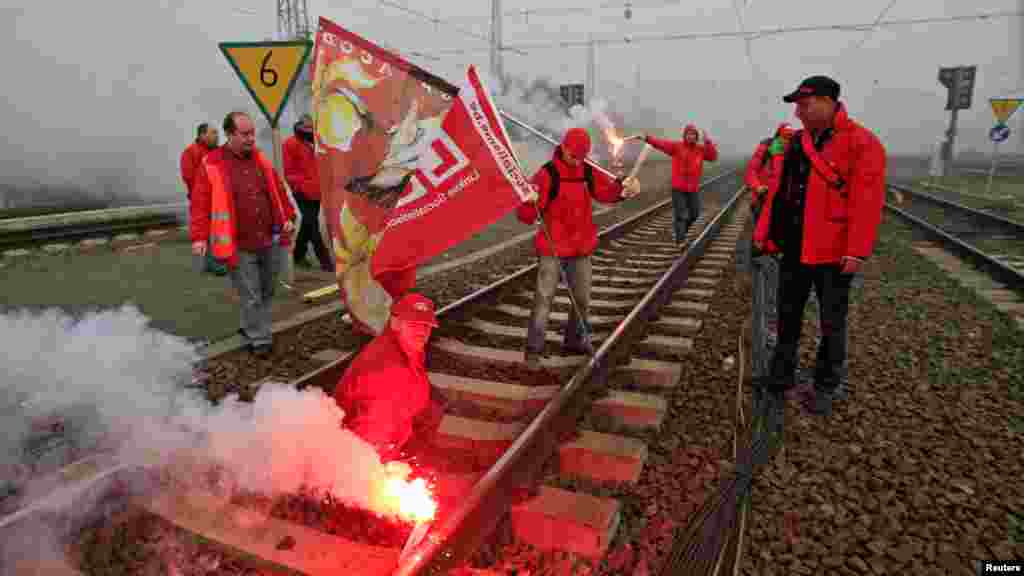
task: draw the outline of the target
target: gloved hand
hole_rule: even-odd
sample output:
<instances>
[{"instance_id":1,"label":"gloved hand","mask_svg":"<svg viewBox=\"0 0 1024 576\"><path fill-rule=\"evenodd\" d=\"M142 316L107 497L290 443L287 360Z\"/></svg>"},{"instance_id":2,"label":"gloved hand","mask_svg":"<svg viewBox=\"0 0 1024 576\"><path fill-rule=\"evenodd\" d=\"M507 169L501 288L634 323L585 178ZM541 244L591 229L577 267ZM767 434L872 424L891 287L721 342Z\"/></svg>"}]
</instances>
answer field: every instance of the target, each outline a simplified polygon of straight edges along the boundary
<instances>
[{"instance_id":1,"label":"gloved hand","mask_svg":"<svg viewBox=\"0 0 1024 576\"><path fill-rule=\"evenodd\" d=\"M636 177L631 177L626 179L622 182L623 188L623 192L622 194L623 198L631 198L640 193L640 183Z\"/></svg>"},{"instance_id":2,"label":"gloved hand","mask_svg":"<svg viewBox=\"0 0 1024 576\"><path fill-rule=\"evenodd\" d=\"M533 203L536 204L539 199L539 189L538 185L531 183L530 186L530 191L526 197L525 202Z\"/></svg>"}]
</instances>

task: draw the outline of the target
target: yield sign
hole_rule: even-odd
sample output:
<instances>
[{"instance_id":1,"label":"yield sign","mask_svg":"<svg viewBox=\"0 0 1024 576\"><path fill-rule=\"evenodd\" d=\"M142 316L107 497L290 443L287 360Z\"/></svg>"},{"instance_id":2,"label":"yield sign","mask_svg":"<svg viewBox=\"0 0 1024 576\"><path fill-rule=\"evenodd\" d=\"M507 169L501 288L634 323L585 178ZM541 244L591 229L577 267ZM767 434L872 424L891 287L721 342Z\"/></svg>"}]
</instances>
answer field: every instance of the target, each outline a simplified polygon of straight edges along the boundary
<instances>
[{"instance_id":1,"label":"yield sign","mask_svg":"<svg viewBox=\"0 0 1024 576\"><path fill-rule=\"evenodd\" d=\"M272 127L276 127L278 121L312 47L312 43L305 41L288 41L284 42L220 43L219 47L258 105Z\"/></svg>"},{"instance_id":2,"label":"yield sign","mask_svg":"<svg viewBox=\"0 0 1024 576\"><path fill-rule=\"evenodd\" d=\"M1005 124L1006 122L1020 106L1024 102L1024 98L991 98L990 102L997 124Z\"/></svg>"}]
</instances>

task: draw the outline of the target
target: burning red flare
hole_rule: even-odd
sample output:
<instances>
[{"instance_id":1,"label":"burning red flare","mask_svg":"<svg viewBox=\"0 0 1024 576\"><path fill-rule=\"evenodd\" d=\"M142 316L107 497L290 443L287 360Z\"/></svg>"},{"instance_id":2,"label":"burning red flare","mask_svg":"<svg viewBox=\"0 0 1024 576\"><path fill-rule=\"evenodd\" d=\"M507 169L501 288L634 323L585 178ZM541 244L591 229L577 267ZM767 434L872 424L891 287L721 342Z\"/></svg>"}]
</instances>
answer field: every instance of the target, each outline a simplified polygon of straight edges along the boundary
<instances>
[{"instance_id":1,"label":"burning red flare","mask_svg":"<svg viewBox=\"0 0 1024 576\"><path fill-rule=\"evenodd\" d=\"M437 503L427 482L421 478L410 480L411 468L407 464L399 462L387 462L377 476L373 492L375 510L382 514L396 517L402 520L419 524L433 520L437 510Z\"/></svg>"}]
</instances>

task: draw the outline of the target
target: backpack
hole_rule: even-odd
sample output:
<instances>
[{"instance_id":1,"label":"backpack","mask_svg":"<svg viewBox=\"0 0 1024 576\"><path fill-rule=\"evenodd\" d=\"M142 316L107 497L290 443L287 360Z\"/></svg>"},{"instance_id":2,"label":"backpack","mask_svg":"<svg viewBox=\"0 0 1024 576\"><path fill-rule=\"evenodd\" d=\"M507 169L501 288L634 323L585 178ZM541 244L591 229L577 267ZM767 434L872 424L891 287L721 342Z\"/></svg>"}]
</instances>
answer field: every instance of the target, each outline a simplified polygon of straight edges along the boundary
<instances>
[{"instance_id":1,"label":"backpack","mask_svg":"<svg viewBox=\"0 0 1024 576\"><path fill-rule=\"evenodd\" d=\"M561 178L559 173L553 162L547 162L543 167L547 170L551 183L549 194L549 198L547 206L550 206L556 198L558 194L560 186ZM592 194L594 187L593 167L588 163L584 163L584 175L583 180L587 188L588 193ZM568 180L574 182L579 181L578 179Z\"/></svg>"}]
</instances>

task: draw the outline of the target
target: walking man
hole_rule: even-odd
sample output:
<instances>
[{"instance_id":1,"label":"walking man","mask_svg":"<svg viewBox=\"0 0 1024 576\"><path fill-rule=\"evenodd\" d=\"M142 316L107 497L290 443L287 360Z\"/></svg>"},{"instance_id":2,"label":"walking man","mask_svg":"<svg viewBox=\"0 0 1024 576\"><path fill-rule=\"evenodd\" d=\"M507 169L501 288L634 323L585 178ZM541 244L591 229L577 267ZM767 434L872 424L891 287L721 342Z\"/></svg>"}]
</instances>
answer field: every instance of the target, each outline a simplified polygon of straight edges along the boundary
<instances>
[{"instance_id":1,"label":"walking man","mask_svg":"<svg viewBox=\"0 0 1024 576\"><path fill-rule=\"evenodd\" d=\"M635 136L631 138L641 138L652 147L672 157L672 177L673 223L675 242L681 247L685 246L687 233L690 227L700 217L701 207L699 192L704 162L715 162L719 156L716 146L704 132L699 130L692 124L688 124L682 129L683 141L662 140L649 135Z\"/></svg>"},{"instance_id":2,"label":"walking man","mask_svg":"<svg viewBox=\"0 0 1024 576\"><path fill-rule=\"evenodd\" d=\"M334 271L333 260L326 247L320 232L319 219L321 201L320 178L314 146L314 133L312 116L305 114L295 125L293 136L286 140L283 146L283 163L285 178L292 191L301 216L300 228L293 254L296 266L307 268L310 266L306 259L307 248L311 243L321 268L325 271Z\"/></svg>"},{"instance_id":3,"label":"walking man","mask_svg":"<svg viewBox=\"0 0 1024 576\"><path fill-rule=\"evenodd\" d=\"M812 413L831 414L834 393L845 378L847 315L851 282L875 247L884 201L886 177L886 150L873 133L850 118L839 98L840 84L825 76L813 76L803 81L796 91L784 97L785 102L794 103L804 129L795 133L785 155L778 189L769 192L768 202L757 223L753 241L761 251L781 251L779 334L767 388L775 409L781 412L783 393L795 384L803 310L813 286L821 309L821 339L815 368L813 392L803 399Z\"/></svg>"},{"instance_id":4,"label":"walking man","mask_svg":"<svg viewBox=\"0 0 1024 576\"><path fill-rule=\"evenodd\" d=\"M226 145L208 154L198 172L191 207L191 234L193 254L206 255L208 242L214 258L228 265L231 280L239 294L241 323L239 333L249 350L264 357L271 352L271 303L277 276L281 269L284 246L290 243L290 235L294 228L295 211L288 200L284 185L269 159L255 147L256 131L251 117L243 112L231 112L226 117L222 126L228 139Z\"/></svg>"},{"instance_id":5,"label":"walking man","mask_svg":"<svg viewBox=\"0 0 1024 576\"><path fill-rule=\"evenodd\" d=\"M541 216L543 229L537 232L535 243L539 258L536 289L524 357L527 368L537 369L545 352L546 328L552 302L561 277L561 267L565 265L568 287L572 292L580 317L574 307L570 312L563 342L563 352L570 355L587 353L580 321L587 322L591 285L591 256L597 245L597 231L593 221L592 198L604 203L614 203L635 196L639 191L639 181L615 179L583 162L591 150L590 136L583 128L574 128L567 131L560 145L556 148L551 161L543 166L531 179L537 193L537 201L524 203L518 208L517 216L523 223L532 224Z\"/></svg>"}]
</instances>

